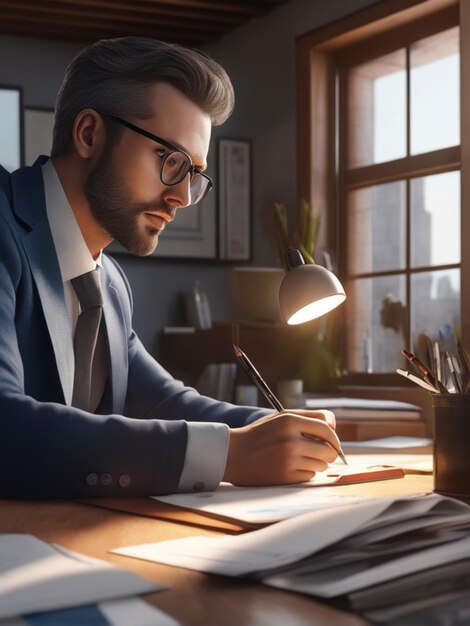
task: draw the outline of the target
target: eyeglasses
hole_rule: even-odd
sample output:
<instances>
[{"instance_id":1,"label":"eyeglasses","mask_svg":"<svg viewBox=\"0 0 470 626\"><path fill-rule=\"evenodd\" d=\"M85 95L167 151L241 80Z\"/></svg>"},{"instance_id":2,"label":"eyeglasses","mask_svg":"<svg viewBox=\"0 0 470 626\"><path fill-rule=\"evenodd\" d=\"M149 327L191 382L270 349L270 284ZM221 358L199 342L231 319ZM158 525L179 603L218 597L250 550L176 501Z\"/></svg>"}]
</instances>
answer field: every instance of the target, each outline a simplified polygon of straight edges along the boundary
<instances>
[{"instance_id":1,"label":"eyeglasses","mask_svg":"<svg viewBox=\"0 0 470 626\"><path fill-rule=\"evenodd\" d=\"M196 204L204 198L213 186L213 182L210 177L196 169L193 164L190 156L184 151L165 140L119 117L110 114L98 112L103 116L133 131L154 141L170 150L162 158L160 177L162 183L168 186L173 186L181 182L189 173L190 177L190 205Z\"/></svg>"}]
</instances>

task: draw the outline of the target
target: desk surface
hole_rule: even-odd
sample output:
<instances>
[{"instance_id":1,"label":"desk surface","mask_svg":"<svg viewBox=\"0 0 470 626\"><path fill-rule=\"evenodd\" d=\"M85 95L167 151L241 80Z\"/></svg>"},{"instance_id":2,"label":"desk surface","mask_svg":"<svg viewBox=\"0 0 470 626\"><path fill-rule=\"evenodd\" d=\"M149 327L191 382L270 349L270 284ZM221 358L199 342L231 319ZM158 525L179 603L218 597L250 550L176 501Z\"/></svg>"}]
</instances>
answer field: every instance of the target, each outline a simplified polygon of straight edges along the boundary
<instances>
[{"instance_id":1,"label":"desk surface","mask_svg":"<svg viewBox=\"0 0 470 626\"><path fill-rule=\"evenodd\" d=\"M110 561L145 577L168 586L168 590L147 595L145 599L179 620L185 626L363 626L366 622L357 616L344 613L306 596L282 591L249 582L208 575L111 554L107 550L121 546L160 541L193 535L214 535L218 533L164 521L130 515L72 501L12 501L0 500L0 532L32 533L44 541L56 543L85 554ZM414 475L401 479L338 487L340 493L385 496L408 495L432 491L432 476Z\"/></svg>"}]
</instances>

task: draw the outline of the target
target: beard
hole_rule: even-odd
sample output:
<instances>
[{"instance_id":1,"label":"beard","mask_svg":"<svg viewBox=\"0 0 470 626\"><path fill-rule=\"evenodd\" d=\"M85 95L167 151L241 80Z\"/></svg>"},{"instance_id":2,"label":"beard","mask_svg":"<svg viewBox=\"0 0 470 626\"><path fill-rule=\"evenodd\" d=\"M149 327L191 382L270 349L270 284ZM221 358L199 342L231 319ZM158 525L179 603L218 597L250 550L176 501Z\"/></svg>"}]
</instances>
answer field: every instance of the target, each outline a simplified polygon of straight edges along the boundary
<instances>
[{"instance_id":1,"label":"beard","mask_svg":"<svg viewBox=\"0 0 470 626\"><path fill-rule=\"evenodd\" d=\"M159 230L149 225L139 225L139 217L143 214L150 211L158 211L174 216L174 211L162 201L158 199L148 203L135 203L129 190L122 179L115 173L109 157L110 150L106 148L98 161L94 170L89 174L84 187L84 192L87 198L92 216L103 230L130 252L139 256L146 256L152 253L158 245Z\"/></svg>"}]
</instances>

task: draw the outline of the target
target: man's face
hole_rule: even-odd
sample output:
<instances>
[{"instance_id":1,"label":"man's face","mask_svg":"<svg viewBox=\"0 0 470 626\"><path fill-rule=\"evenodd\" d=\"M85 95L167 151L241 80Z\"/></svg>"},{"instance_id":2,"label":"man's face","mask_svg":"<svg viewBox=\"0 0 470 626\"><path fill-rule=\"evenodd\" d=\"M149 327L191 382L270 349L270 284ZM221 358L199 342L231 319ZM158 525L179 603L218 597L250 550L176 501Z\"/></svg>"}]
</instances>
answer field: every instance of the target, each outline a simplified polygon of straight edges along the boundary
<instances>
[{"instance_id":1,"label":"man's face","mask_svg":"<svg viewBox=\"0 0 470 626\"><path fill-rule=\"evenodd\" d=\"M84 189L94 219L109 235L131 252L140 256L148 255L154 251L158 242L158 237L168 223L174 219L177 209L187 206L190 201L189 190L190 178L189 174L179 184L167 186L162 183L160 177L163 156L169 149L127 128L123 128L121 137L116 145L107 145L93 170L88 176ZM205 169L211 129L210 117L177 90L164 82L151 87L150 93L153 116L147 120L131 119L127 120L179 147L191 157L194 166L201 171Z\"/></svg>"}]
</instances>

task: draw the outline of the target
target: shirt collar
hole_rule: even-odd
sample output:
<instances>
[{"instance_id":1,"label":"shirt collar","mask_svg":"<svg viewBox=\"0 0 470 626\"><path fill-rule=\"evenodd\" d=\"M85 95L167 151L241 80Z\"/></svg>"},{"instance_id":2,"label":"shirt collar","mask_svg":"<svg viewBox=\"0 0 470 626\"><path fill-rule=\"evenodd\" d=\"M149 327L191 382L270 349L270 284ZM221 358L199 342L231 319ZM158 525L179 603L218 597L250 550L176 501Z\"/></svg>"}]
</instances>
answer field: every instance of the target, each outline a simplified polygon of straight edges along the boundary
<instances>
[{"instance_id":1,"label":"shirt collar","mask_svg":"<svg viewBox=\"0 0 470 626\"><path fill-rule=\"evenodd\" d=\"M47 214L58 259L63 282L69 281L78 276L94 269L102 264L102 251L94 260L87 246L51 159L49 159L42 167L45 191L46 205Z\"/></svg>"}]
</instances>

